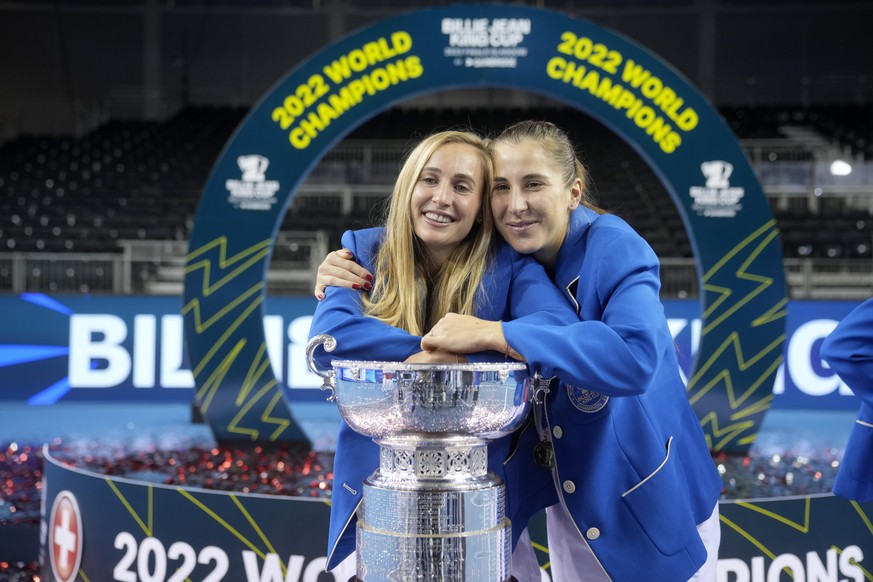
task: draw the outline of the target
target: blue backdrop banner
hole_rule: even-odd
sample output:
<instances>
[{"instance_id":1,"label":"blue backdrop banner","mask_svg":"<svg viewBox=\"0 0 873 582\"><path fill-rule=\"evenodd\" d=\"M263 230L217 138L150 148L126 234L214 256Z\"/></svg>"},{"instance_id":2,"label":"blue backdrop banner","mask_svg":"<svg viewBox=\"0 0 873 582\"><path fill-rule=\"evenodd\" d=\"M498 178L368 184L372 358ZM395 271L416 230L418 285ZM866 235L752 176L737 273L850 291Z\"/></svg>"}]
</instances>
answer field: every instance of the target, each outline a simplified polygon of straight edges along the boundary
<instances>
[{"instance_id":1,"label":"blue backdrop banner","mask_svg":"<svg viewBox=\"0 0 873 582\"><path fill-rule=\"evenodd\" d=\"M119 297L51 296L30 294L18 296L0 296L0 317L6 324L0 330L0 400L14 400L46 405L59 401L131 400L146 401L192 401L194 382L185 356L180 298L169 297ZM846 385L819 359L820 342L857 303L838 301L795 301L788 304L787 329L783 364L779 366L774 387L774 407L820 409L857 409L859 404ZM313 298L268 298L262 326L273 371L288 399L299 401L323 399L318 378L307 370L304 353L310 321L316 302ZM702 326L699 302L691 300L665 301L665 307L686 380L699 347Z\"/></svg>"}]
</instances>

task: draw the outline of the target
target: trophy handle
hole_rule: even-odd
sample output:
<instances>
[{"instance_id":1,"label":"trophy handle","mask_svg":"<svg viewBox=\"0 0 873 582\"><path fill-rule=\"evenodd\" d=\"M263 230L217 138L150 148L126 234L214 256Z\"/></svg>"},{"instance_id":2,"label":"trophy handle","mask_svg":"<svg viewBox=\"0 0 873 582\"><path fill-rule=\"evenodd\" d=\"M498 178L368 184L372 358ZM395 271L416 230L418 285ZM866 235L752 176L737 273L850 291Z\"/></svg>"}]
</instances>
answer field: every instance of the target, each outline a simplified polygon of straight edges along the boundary
<instances>
[{"instance_id":1,"label":"trophy handle","mask_svg":"<svg viewBox=\"0 0 873 582\"><path fill-rule=\"evenodd\" d=\"M320 334L313 337L308 343L306 349L307 363L310 370L317 375L322 378L323 382L320 388L322 391L330 389L330 393L326 401L334 401L336 397L335 387L334 383L335 373L332 369L325 373L316 368L313 355L315 350L320 344L328 352L332 352L336 346L336 342L335 338L327 334Z\"/></svg>"},{"instance_id":2,"label":"trophy handle","mask_svg":"<svg viewBox=\"0 0 873 582\"><path fill-rule=\"evenodd\" d=\"M554 377L545 378L540 375L538 371L534 373L533 382L532 403L536 405L544 403L546 398L550 391L550 384Z\"/></svg>"}]
</instances>

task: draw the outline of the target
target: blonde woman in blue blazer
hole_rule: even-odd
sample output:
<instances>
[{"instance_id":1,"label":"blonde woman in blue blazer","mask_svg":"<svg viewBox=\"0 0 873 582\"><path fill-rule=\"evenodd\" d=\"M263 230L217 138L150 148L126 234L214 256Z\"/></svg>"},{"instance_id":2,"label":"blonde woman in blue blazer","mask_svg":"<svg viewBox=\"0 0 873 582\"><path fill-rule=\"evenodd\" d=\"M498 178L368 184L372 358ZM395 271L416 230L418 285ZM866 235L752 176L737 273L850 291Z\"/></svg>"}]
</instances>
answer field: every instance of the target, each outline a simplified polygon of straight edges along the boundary
<instances>
[{"instance_id":1,"label":"blonde woman in blue blazer","mask_svg":"<svg viewBox=\"0 0 873 582\"><path fill-rule=\"evenodd\" d=\"M861 400L861 406L847 444L833 488L835 494L856 501L873 501L873 299L868 299L843 318L822 344L820 355Z\"/></svg>"},{"instance_id":2,"label":"blonde woman in blue blazer","mask_svg":"<svg viewBox=\"0 0 873 582\"><path fill-rule=\"evenodd\" d=\"M536 260L518 254L502 241L492 241L493 224L485 197L490 190L493 167L485 141L472 133L451 131L430 135L413 149L400 171L390 202L385 228L345 232L342 243L358 257L360 273L373 273L374 278L362 278L359 288L370 292L359 295L357 289L330 288L314 313L309 335L330 334L337 340L337 348L328 355L318 349L316 363L327 369L331 359L457 363L459 356L446 350L423 352L420 346L422 335L446 313L458 311L486 319L520 319L535 325L563 325L576 317ZM372 440L357 434L342 422L336 449L328 547L328 570L333 570L354 553L356 510L361 501L364 480L379 466L379 450ZM503 463L509 454L511 436L489 445L489 469L503 478ZM492 354L502 360L505 354Z\"/></svg>"}]
</instances>

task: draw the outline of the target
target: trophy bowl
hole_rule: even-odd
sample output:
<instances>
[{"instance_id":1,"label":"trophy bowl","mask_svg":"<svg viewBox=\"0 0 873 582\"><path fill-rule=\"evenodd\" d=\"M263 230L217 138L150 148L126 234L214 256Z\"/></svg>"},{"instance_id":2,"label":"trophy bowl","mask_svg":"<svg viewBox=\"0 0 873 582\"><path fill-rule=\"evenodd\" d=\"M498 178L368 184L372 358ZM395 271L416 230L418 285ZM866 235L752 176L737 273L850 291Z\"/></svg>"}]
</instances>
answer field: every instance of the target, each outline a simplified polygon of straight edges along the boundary
<instances>
[{"instance_id":1,"label":"trophy bowl","mask_svg":"<svg viewBox=\"0 0 873 582\"><path fill-rule=\"evenodd\" d=\"M378 466L364 482L356 529L357 582L504 582L510 578L511 525L506 515L504 482L488 469L487 443L515 431L524 421L531 404L532 381L524 363L509 362L440 364L410 364L401 362L333 360L329 372L319 372L314 363L313 352L321 344L328 353L337 347L333 336L317 335L308 343L307 356L310 369L323 378L322 389L332 391L328 399L335 401L343 419L355 432L373 439L380 449Z\"/></svg>"},{"instance_id":2,"label":"trophy bowl","mask_svg":"<svg viewBox=\"0 0 873 582\"><path fill-rule=\"evenodd\" d=\"M522 424L530 406L531 383L525 364L514 362L440 364L411 364L402 362L335 360L331 362L332 370L325 374L316 369L310 353L310 368L325 380L321 388L334 391L328 400L335 400L341 415L352 429L365 436L380 438L411 433L438 434L461 434L492 440L511 433ZM327 351L332 351L332 337L316 336L311 342L312 349L323 343Z\"/></svg>"},{"instance_id":3,"label":"trophy bowl","mask_svg":"<svg viewBox=\"0 0 873 582\"><path fill-rule=\"evenodd\" d=\"M492 439L508 434L517 428L527 413L529 385L524 365L496 364L473 364L439 365L333 360L336 401L341 415L353 430L366 436L378 438L409 433L456 433Z\"/></svg>"}]
</instances>

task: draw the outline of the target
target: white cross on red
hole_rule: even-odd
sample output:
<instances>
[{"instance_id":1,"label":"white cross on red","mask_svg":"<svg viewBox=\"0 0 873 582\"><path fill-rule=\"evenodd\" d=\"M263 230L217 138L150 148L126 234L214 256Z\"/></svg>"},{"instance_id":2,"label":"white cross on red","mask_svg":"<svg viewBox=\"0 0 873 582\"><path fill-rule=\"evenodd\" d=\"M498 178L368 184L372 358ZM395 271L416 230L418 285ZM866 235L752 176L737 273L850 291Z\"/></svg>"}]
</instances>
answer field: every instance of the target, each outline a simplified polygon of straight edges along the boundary
<instances>
[{"instance_id":1,"label":"white cross on red","mask_svg":"<svg viewBox=\"0 0 873 582\"><path fill-rule=\"evenodd\" d=\"M55 526L53 540L54 545L58 547L59 568L66 572L69 568L69 558L71 553L75 554L77 547L77 536L75 532L71 530L70 526L71 508L65 504L59 508L61 513L61 523Z\"/></svg>"}]
</instances>

